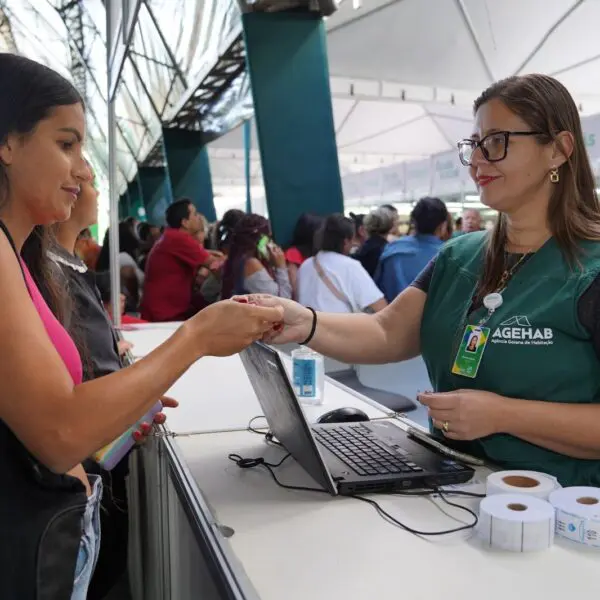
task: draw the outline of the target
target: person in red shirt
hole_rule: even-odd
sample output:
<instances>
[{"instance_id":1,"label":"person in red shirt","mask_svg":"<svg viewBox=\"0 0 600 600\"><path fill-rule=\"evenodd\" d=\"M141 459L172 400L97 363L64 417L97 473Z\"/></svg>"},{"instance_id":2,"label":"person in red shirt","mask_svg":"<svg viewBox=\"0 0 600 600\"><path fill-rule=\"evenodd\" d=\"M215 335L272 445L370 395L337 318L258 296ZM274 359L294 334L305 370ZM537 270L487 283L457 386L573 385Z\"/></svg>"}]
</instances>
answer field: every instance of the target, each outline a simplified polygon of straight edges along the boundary
<instances>
[{"instance_id":1,"label":"person in red shirt","mask_svg":"<svg viewBox=\"0 0 600 600\"><path fill-rule=\"evenodd\" d=\"M141 315L143 319L154 322L179 321L189 318L196 310L193 302L192 293L195 280L201 266L209 266L213 257L198 241L196 236L203 227L203 221L192 201L186 198L171 204L166 211L167 228L151 250L147 260L143 299L141 305Z\"/></svg>"}]
</instances>

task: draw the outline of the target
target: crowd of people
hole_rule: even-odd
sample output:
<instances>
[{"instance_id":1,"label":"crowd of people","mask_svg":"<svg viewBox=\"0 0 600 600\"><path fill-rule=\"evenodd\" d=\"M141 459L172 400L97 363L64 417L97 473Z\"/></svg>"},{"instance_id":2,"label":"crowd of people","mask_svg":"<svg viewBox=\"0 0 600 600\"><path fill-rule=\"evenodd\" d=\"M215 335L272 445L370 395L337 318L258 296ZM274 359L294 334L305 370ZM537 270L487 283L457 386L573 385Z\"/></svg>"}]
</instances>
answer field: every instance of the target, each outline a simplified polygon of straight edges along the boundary
<instances>
[{"instance_id":1,"label":"crowd of people","mask_svg":"<svg viewBox=\"0 0 600 600\"><path fill-rule=\"evenodd\" d=\"M446 241L460 234L481 230L481 213L472 209L465 210L455 223L444 202L437 198L426 197L417 202L410 215L408 234L401 235L398 211L391 205L383 205L367 214L301 215L296 224L290 244L283 250L274 242L269 221L261 216L234 209L227 211L220 221L210 224L198 211L191 199L179 199L168 207L165 216L166 227L160 227L128 218L119 224L119 261L121 285L124 294L125 322L136 320L138 311L142 321L176 321L185 320L209 304L241 294L264 293L283 298L291 298L319 310L334 312L376 312L384 308L414 280ZM74 251L99 278L103 302L109 298L108 275L109 233L105 234L104 245L94 247L87 227L80 233Z\"/></svg>"}]
</instances>

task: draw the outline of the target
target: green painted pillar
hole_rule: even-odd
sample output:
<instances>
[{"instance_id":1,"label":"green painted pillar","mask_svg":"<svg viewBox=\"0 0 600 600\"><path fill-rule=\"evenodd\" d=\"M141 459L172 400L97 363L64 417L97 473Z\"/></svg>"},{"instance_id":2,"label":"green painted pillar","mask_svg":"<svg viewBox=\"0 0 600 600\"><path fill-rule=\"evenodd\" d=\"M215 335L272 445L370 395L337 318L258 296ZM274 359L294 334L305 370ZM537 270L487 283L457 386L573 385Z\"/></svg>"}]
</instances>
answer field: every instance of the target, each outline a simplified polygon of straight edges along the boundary
<instances>
[{"instance_id":1,"label":"green painted pillar","mask_svg":"<svg viewBox=\"0 0 600 600\"><path fill-rule=\"evenodd\" d=\"M138 172L133 180L128 185L127 191L128 199L128 209L127 216L131 216L142 221L147 221L146 216L141 187L140 177Z\"/></svg>"},{"instance_id":2,"label":"green painted pillar","mask_svg":"<svg viewBox=\"0 0 600 600\"><path fill-rule=\"evenodd\" d=\"M138 172L141 190L141 194L146 213L146 220L152 224L161 225L165 225L165 212L167 208L173 201L173 196L169 177L169 173L165 167L140 167Z\"/></svg>"},{"instance_id":3,"label":"green painted pillar","mask_svg":"<svg viewBox=\"0 0 600 600\"><path fill-rule=\"evenodd\" d=\"M343 198L336 143L330 87L324 23L317 14L305 12L280 12L276 13L248 13L243 15L243 22L248 66L252 87L256 123L269 216L276 240L281 246L289 243L297 218L306 211L324 215L343 211Z\"/></svg>"},{"instance_id":4,"label":"green painted pillar","mask_svg":"<svg viewBox=\"0 0 600 600\"><path fill-rule=\"evenodd\" d=\"M198 210L211 222L216 220L212 182L208 153L203 141L203 133L179 129L163 129L163 141L174 198L188 197L192 200Z\"/></svg>"}]
</instances>

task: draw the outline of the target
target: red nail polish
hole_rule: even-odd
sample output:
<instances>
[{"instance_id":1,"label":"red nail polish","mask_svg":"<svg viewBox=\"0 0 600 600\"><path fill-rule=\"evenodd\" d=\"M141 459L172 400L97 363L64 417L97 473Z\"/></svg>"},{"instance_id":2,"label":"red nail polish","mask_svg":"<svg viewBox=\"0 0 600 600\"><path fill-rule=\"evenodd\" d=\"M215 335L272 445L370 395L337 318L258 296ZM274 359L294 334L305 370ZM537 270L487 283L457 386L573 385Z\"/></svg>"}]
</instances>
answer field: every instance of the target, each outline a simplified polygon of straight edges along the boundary
<instances>
[{"instance_id":1,"label":"red nail polish","mask_svg":"<svg viewBox=\"0 0 600 600\"><path fill-rule=\"evenodd\" d=\"M134 431L133 434L134 441L137 442L141 441L142 437L143 437L141 433L138 431Z\"/></svg>"},{"instance_id":2,"label":"red nail polish","mask_svg":"<svg viewBox=\"0 0 600 600\"><path fill-rule=\"evenodd\" d=\"M248 304L249 302L247 298L243 297L239 298L236 298L236 302L244 304Z\"/></svg>"},{"instance_id":3,"label":"red nail polish","mask_svg":"<svg viewBox=\"0 0 600 600\"><path fill-rule=\"evenodd\" d=\"M282 331L284 326L283 323L278 323L273 326L273 330L278 333Z\"/></svg>"},{"instance_id":4,"label":"red nail polish","mask_svg":"<svg viewBox=\"0 0 600 600\"><path fill-rule=\"evenodd\" d=\"M143 434L147 434L150 432L151 426L147 423L143 423L141 426L141 430Z\"/></svg>"}]
</instances>

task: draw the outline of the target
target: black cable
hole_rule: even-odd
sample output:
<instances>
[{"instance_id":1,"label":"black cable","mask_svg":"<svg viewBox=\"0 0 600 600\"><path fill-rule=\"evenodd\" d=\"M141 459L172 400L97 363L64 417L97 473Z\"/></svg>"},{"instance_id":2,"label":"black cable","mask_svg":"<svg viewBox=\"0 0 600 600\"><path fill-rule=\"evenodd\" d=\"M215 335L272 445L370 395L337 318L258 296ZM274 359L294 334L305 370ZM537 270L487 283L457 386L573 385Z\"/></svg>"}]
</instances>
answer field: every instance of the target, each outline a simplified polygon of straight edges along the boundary
<instances>
[{"instance_id":1,"label":"black cable","mask_svg":"<svg viewBox=\"0 0 600 600\"><path fill-rule=\"evenodd\" d=\"M253 424L256 420L261 419L266 419L263 415L259 415L254 417L250 420L248 424L247 429L249 432L261 435L264 435L265 432L254 428Z\"/></svg>"},{"instance_id":2,"label":"black cable","mask_svg":"<svg viewBox=\"0 0 600 600\"><path fill-rule=\"evenodd\" d=\"M374 500L358 495L349 496L355 499L364 502L373 506L376 510L384 519L406 531L415 535L427 537L446 535L474 528L478 522L478 517L476 513L468 507L449 501L441 491L437 489L432 489L425 493L419 494L409 492L405 493L401 492L393 495L414 496L431 496L438 495L447 504L453 507L458 508L468 513L473 516L473 522L457 527L445 530L431 531L423 531L413 528L398 520L380 506L380 504Z\"/></svg>"},{"instance_id":3,"label":"black cable","mask_svg":"<svg viewBox=\"0 0 600 600\"><path fill-rule=\"evenodd\" d=\"M430 489L413 491L400 490L389 494L406 497L432 497L437 496L448 505L469 513L473 518L473 522L452 529L428 532L418 530L407 525L397 519L380 506L379 502L360 495L345 495L344 497L352 498L371 505L380 516L392 524L414 535L429 537L447 535L474 528L478 522L478 515L468 507L450 501L446 496L460 496L476 498L482 498L486 495L459 490L443 490L437 486ZM301 486L296 486L282 483L277 477L273 469L280 467L292 454L288 453L277 463L267 463L263 457L253 458L244 458L237 454L229 454L228 459L235 463L239 468L248 469L259 467L264 467L269 473L274 482L281 488L290 490L329 494L326 490ZM283 447L278 441L274 440L272 432L259 431L253 427L252 423L263 416L256 416L249 421L248 431L264 436L267 443Z\"/></svg>"},{"instance_id":4,"label":"black cable","mask_svg":"<svg viewBox=\"0 0 600 600\"><path fill-rule=\"evenodd\" d=\"M247 427L247 431L263 436L264 436L265 442L268 444L276 446L283 448L282 444L274 438L273 432L267 431L267 432L256 429L253 425L254 422L259 419L264 419L265 417L261 415L251 418Z\"/></svg>"},{"instance_id":5,"label":"black cable","mask_svg":"<svg viewBox=\"0 0 600 600\"><path fill-rule=\"evenodd\" d=\"M292 454L287 453L280 462L275 464L266 462L263 457L253 458L244 458L236 454L229 454L228 459L235 463L239 468L248 469L260 466L264 467L269 473L277 485L285 489L299 491L304 491L329 494L327 491L320 489L301 486L293 486L280 482L273 470L273 469L282 465Z\"/></svg>"}]
</instances>

